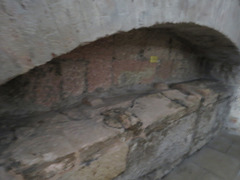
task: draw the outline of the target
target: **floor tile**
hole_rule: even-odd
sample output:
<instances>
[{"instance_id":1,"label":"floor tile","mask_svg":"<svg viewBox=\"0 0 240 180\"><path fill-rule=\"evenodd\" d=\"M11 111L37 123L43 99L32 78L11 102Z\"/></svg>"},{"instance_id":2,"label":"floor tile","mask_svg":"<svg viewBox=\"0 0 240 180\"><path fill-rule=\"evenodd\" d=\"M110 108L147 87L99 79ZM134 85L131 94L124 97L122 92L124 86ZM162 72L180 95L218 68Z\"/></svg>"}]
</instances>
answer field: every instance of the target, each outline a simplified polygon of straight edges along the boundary
<instances>
[{"instance_id":1,"label":"floor tile","mask_svg":"<svg viewBox=\"0 0 240 180\"><path fill-rule=\"evenodd\" d=\"M193 163L189 161L185 161L171 173L162 180L221 180L223 179L215 175L208 172L202 168Z\"/></svg>"},{"instance_id":2,"label":"floor tile","mask_svg":"<svg viewBox=\"0 0 240 180\"><path fill-rule=\"evenodd\" d=\"M240 161L240 144L233 144L229 149L227 152L227 154L233 157L234 158L235 158Z\"/></svg>"},{"instance_id":3,"label":"floor tile","mask_svg":"<svg viewBox=\"0 0 240 180\"><path fill-rule=\"evenodd\" d=\"M236 177L232 179L235 180L240 180L240 169Z\"/></svg>"},{"instance_id":4,"label":"floor tile","mask_svg":"<svg viewBox=\"0 0 240 180\"><path fill-rule=\"evenodd\" d=\"M219 137L214 138L213 140L208 143L208 147L209 147L216 150L224 153L227 152L230 147L232 143L233 142L226 137L219 136Z\"/></svg>"},{"instance_id":5,"label":"floor tile","mask_svg":"<svg viewBox=\"0 0 240 180\"><path fill-rule=\"evenodd\" d=\"M212 149L207 147L205 147L199 152L193 156L191 157L191 161L210 172L219 176L226 180L229 180L236 176L237 172L238 174L239 166L240 164L238 160L233 158L230 156Z\"/></svg>"}]
</instances>

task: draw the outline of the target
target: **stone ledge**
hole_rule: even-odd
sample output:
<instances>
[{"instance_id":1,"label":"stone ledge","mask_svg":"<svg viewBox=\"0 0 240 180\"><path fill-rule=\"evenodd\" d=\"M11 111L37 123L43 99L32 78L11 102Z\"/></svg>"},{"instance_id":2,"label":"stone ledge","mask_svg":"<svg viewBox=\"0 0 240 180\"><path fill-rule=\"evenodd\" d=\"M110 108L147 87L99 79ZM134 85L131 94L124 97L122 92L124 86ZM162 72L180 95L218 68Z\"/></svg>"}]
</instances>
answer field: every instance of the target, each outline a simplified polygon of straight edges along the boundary
<instances>
[{"instance_id":1,"label":"stone ledge","mask_svg":"<svg viewBox=\"0 0 240 180\"><path fill-rule=\"evenodd\" d=\"M220 82L207 80L197 80L199 81L194 81L190 82L175 84L171 85L172 88L177 89L184 93L189 94L195 95L201 97L203 102L202 104L205 106L215 103L216 101L224 99L230 97L232 92L231 92L229 88L220 84Z\"/></svg>"}]
</instances>

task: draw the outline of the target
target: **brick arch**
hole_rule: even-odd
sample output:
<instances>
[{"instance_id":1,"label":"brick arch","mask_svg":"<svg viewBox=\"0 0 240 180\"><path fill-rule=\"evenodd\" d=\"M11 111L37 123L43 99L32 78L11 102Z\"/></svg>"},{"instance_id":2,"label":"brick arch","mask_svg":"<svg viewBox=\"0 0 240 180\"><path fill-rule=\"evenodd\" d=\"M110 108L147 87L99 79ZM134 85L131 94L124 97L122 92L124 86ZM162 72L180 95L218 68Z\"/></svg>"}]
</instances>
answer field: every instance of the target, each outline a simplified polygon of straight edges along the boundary
<instances>
[{"instance_id":1,"label":"brick arch","mask_svg":"<svg viewBox=\"0 0 240 180\"><path fill-rule=\"evenodd\" d=\"M206 0L202 1L190 1L186 0L182 1L149 1L123 1L125 2L103 0L99 1L77 1L72 0L68 1L48 1L40 2L32 1L27 3L14 1L9 2L5 1L1 1L1 22L0 37L1 41L0 54L0 62L2 65L0 71L0 82L1 84L18 75L24 73L37 66L44 64L52 59L53 56L64 54L78 46L115 33L121 31L127 31L144 27L149 27L158 24L169 22L173 23L190 22L215 29L224 34L238 47L240 47L240 35L238 30L240 26L239 17L239 4L238 0L227 1L221 0L215 0L210 2Z\"/></svg>"},{"instance_id":2,"label":"brick arch","mask_svg":"<svg viewBox=\"0 0 240 180\"><path fill-rule=\"evenodd\" d=\"M191 23L166 23L145 28L141 28L125 32L121 32L78 47L71 51L63 55L55 57L49 62L43 65L36 67L27 73L17 77L0 87L0 98L3 103L0 106L0 115L27 115L30 113L42 112L64 108L84 101L85 96L108 96L125 94L139 89L143 91L149 91L160 83L170 84L194 80L204 78L220 80L224 82L229 82L229 79L236 81L236 73L234 69L238 63L238 55L237 48L227 37L213 29ZM157 62L150 62L152 56L157 58ZM24 104L24 106L19 106L19 104Z\"/></svg>"}]
</instances>

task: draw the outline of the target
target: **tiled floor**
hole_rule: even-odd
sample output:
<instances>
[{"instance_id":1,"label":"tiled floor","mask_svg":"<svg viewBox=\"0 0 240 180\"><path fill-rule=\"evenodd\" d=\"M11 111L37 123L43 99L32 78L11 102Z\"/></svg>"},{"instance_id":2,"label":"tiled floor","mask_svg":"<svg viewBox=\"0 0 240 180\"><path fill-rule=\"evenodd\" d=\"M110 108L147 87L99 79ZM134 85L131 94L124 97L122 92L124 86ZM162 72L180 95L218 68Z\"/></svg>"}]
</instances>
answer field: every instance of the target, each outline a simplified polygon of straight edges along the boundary
<instances>
[{"instance_id":1,"label":"tiled floor","mask_svg":"<svg viewBox=\"0 0 240 180\"><path fill-rule=\"evenodd\" d=\"M231 135L229 134L223 133L220 135L199 151L189 158L187 159L166 176L163 180L240 180L240 136Z\"/></svg>"}]
</instances>

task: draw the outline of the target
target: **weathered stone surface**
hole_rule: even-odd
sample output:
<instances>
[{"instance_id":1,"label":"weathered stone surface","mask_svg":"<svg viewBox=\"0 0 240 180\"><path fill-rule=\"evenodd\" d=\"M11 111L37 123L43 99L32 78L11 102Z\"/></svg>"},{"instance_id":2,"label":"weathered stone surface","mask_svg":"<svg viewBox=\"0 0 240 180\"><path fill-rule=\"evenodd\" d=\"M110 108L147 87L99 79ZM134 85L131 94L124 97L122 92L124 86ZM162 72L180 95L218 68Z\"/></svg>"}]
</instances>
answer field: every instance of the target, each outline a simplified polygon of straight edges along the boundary
<instances>
[{"instance_id":1,"label":"weathered stone surface","mask_svg":"<svg viewBox=\"0 0 240 180\"><path fill-rule=\"evenodd\" d=\"M185 113L186 108L174 102L173 102L159 93L157 94L153 94L139 98L135 101L133 107L129 109L129 111L136 115L141 121L143 124L142 126L144 129L154 124L159 122L159 123L166 118L170 116L175 119L176 119L184 115Z\"/></svg>"},{"instance_id":2,"label":"weathered stone surface","mask_svg":"<svg viewBox=\"0 0 240 180\"><path fill-rule=\"evenodd\" d=\"M76 106L62 111L61 113L67 116L69 119L78 121L82 120L91 119L96 119L100 120L103 118L99 115L104 112L109 110L116 109L126 109L126 108L131 106L132 102L139 94L137 92L136 94L128 95L124 95L115 97L101 98L97 99L89 97L83 98L82 103L82 104Z\"/></svg>"},{"instance_id":3,"label":"weathered stone surface","mask_svg":"<svg viewBox=\"0 0 240 180\"><path fill-rule=\"evenodd\" d=\"M211 81L195 81L187 83L182 83L174 85L171 87L178 89L183 92L190 94L198 95L202 97L203 99L203 105L206 106L210 104L212 104L216 102L218 98L219 94L214 91L213 89L208 86L208 84L217 84L215 81L215 83Z\"/></svg>"},{"instance_id":4,"label":"weathered stone surface","mask_svg":"<svg viewBox=\"0 0 240 180\"><path fill-rule=\"evenodd\" d=\"M18 175L16 176L15 177L12 173L11 175L11 172L6 172L6 170L2 167L0 167L0 179L5 180L22 180L22 177Z\"/></svg>"},{"instance_id":5,"label":"weathered stone surface","mask_svg":"<svg viewBox=\"0 0 240 180\"><path fill-rule=\"evenodd\" d=\"M181 92L177 90L170 90L162 92L163 95L175 102L182 105L183 106L187 108L188 108L188 112L192 112L197 110L199 108L200 104L200 97L195 95L188 95L184 94Z\"/></svg>"},{"instance_id":6,"label":"weathered stone surface","mask_svg":"<svg viewBox=\"0 0 240 180\"><path fill-rule=\"evenodd\" d=\"M213 132L213 126L217 123L215 106L211 105L209 105L200 109L199 111L198 118L196 124L196 131L194 136L192 149L191 152L192 153L199 149L203 146L210 140L213 135L212 130Z\"/></svg>"},{"instance_id":7,"label":"weathered stone surface","mask_svg":"<svg viewBox=\"0 0 240 180\"><path fill-rule=\"evenodd\" d=\"M69 172L62 176L62 177L58 178L58 180L75 180L80 178L82 180L97 180L95 179L102 180L112 180L113 178L117 176L125 170L126 166L126 161L128 150L128 145L123 142L118 142L120 143L117 143L110 149L104 154L98 158L94 160L85 166L81 168L76 171Z\"/></svg>"},{"instance_id":8,"label":"weathered stone surface","mask_svg":"<svg viewBox=\"0 0 240 180\"><path fill-rule=\"evenodd\" d=\"M240 104L240 87L236 87L235 92L235 93L232 98L233 102L231 103L231 107L230 116L227 120L225 124L225 126L230 133L233 134L240 135ZM238 69L237 72L240 72ZM240 77L239 75L238 77ZM239 84L238 82L237 84Z\"/></svg>"},{"instance_id":9,"label":"weathered stone surface","mask_svg":"<svg viewBox=\"0 0 240 180\"><path fill-rule=\"evenodd\" d=\"M29 180L33 179L34 180L48 179L53 178L58 174L63 173L73 168L75 164L75 158L74 154L71 154L64 157L59 158L56 160L50 163L36 164L33 166L26 168L26 167L24 168L15 170L15 171L20 172L24 178L24 179Z\"/></svg>"},{"instance_id":10,"label":"weathered stone surface","mask_svg":"<svg viewBox=\"0 0 240 180\"><path fill-rule=\"evenodd\" d=\"M212 138L217 135L220 130L222 129L224 122L224 121L228 116L229 112L228 99L224 101L216 104L211 104L205 107L200 108L197 122L196 127L196 131L194 137L193 144L191 152L192 153L199 149L208 142Z\"/></svg>"},{"instance_id":11,"label":"weathered stone surface","mask_svg":"<svg viewBox=\"0 0 240 180\"><path fill-rule=\"evenodd\" d=\"M62 124L62 132L64 133L65 137L67 137L69 142L75 147L75 150L78 149L84 148L98 142L103 142L109 139L113 138L119 134L121 133L115 129L110 128L106 126L102 123L102 119L98 119L94 120L92 119L86 121L86 120L78 122L77 121L71 122L65 123L67 124Z\"/></svg>"},{"instance_id":12,"label":"weathered stone surface","mask_svg":"<svg viewBox=\"0 0 240 180\"><path fill-rule=\"evenodd\" d=\"M74 152L73 148L66 138L60 133L56 131L55 132L47 133L46 135L46 131L44 132L40 131L36 133L34 137L27 137L16 142L11 144L11 145L7 151L7 152L11 152L11 158L17 162L19 162L25 166L29 166L46 161L46 162L53 161L59 157L61 157L67 154ZM61 149L61 151L57 150Z\"/></svg>"},{"instance_id":13,"label":"weathered stone surface","mask_svg":"<svg viewBox=\"0 0 240 180\"><path fill-rule=\"evenodd\" d=\"M128 167L124 173L115 180L126 179L137 179L147 173L159 168L158 177L160 178L175 166L184 155L187 154L190 149L192 138L194 125L196 118L196 114L192 114L186 117L179 119L177 124L171 128L167 127L162 131L154 131L145 138L137 138L132 140L128 157L127 166Z\"/></svg>"},{"instance_id":14,"label":"weathered stone surface","mask_svg":"<svg viewBox=\"0 0 240 180\"><path fill-rule=\"evenodd\" d=\"M57 179L61 180L70 179L74 180L80 177L84 180L93 179L114 179L118 180L127 179L145 179L143 178L159 179L173 168L187 156L200 148L219 132L228 113L227 105L228 107L229 100L222 91L216 92L210 85L215 83L206 83L197 81L189 83L194 85L183 84L181 91L174 89L167 89L162 91L156 90L150 91L147 95L140 92L126 96L112 97L101 97L101 103L94 106L84 105L82 104L58 113L54 112L40 116L13 121L15 123L15 127L7 123L3 129L7 130L7 127L14 129L10 137L10 141L6 138L0 163L7 167L13 173L22 175L27 180ZM214 98L209 100L202 99L213 95ZM192 92L190 87L194 86Z\"/></svg>"},{"instance_id":15,"label":"weathered stone surface","mask_svg":"<svg viewBox=\"0 0 240 180\"><path fill-rule=\"evenodd\" d=\"M101 119L78 121L72 121L64 115L56 114L52 116L42 117L42 119L38 116L36 120L41 120L41 124L33 125L34 131L24 132L30 130L27 128L19 129L16 134L17 138L6 150L2 155L2 157L6 163L6 166L16 172L22 174L27 179L48 179L55 176L57 174L62 173L74 167L76 159L75 153L81 149L86 148L96 143L102 142L103 143L107 140L116 137L119 131L105 127L101 121ZM17 164L14 166L11 164Z\"/></svg>"},{"instance_id":16,"label":"weathered stone surface","mask_svg":"<svg viewBox=\"0 0 240 180\"><path fill-rule=\"evenodd\" d=\"M127 111L123 109L117 108L119 109L113 109L103 112L102 114L104 117L103 121L107 126L115 128L122 129L120 128L128 129L140 122L140 120L138 118L134 117L134 115Z\"/></svg>"}]
</instances>

